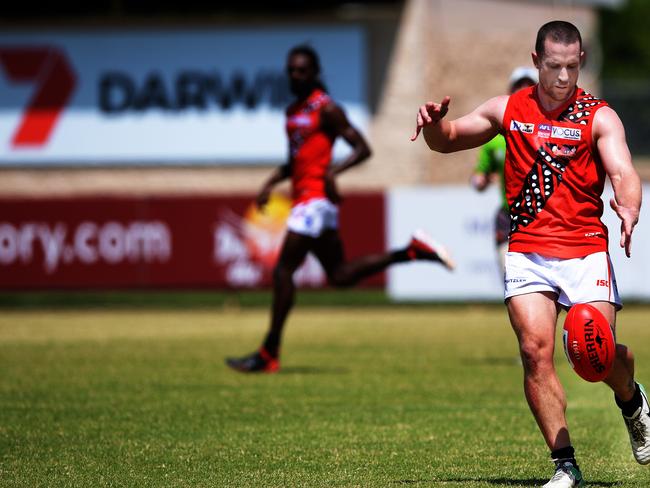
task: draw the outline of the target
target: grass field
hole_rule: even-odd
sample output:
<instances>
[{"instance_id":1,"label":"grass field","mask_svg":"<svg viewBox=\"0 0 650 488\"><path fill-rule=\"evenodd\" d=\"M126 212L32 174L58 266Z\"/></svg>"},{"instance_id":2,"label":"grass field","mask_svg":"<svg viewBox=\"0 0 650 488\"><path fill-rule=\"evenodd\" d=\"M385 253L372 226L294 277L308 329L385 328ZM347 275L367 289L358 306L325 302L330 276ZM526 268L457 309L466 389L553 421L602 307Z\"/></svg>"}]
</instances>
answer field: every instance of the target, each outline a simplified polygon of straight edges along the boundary
<instances>
[{"instance_id":1,"label":"grass field","mask_svg":"<svg viewBox=\"0 0 650 488\"><path fill-rule=\"evenodd\" d=\"M502 307L299 307L289 321L281 374L251 377L228 371L223 364L224 356L249 352L257 346L268 320L264 308L243 309L163 310L3 310L0 319L0 487L448 487L541 486L552 475L552 464L524 400L515 341ZM573 439L589 487L650 487L650 468L634 463L622 420L606 387L582 382L567 366L560 346L556 360L569 397L569 418ZM650 384L650 308L631 307L622 314L619 339L635 347L639 378Z\"/></svg>"}]
</instances>

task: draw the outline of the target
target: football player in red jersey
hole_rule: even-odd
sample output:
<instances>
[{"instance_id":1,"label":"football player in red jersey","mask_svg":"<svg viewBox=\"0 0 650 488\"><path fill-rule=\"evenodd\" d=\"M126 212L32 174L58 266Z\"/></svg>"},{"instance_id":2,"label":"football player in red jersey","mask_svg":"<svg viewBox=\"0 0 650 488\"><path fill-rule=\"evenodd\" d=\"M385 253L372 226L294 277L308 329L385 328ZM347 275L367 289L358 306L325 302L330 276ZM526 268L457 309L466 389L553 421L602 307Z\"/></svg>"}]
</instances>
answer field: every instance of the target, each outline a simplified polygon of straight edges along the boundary
<instances>
[{"instance_id":1,"label":"football player in red jersey","mask_svg":"<svg viewBox=\"0 0 650 488\"><path fill-rule=\"evenodd\" d=\"M260 208L267 204L272 187L287 178L291 178L293 205L287 224L287 231L274 272L273 300L270 328L259 350L245 357L225 359L229 367L242 372L278 372L281 336L287 317L294 303L295 287L292 277L309 252L313 253L323 266L330 284L339 287L351 286L363 278L383 270L389 265L418 259L438 262L452 270L454 265L446 250L421 231L416 231L407 247L383 254L365 256L349 262L345 262L343 246L338 229L338 203L340 198L335 181L337 175L367 159L371 152L366 140L348 120L342 108L331 99L320 79L320 62L317 54L310 46L297 46L288 53L287 67L290 89L297 99L288 107L286 128L289 141L289 161L275 171L264 185L256 200ZM333 144L339 136L353 148L351 154L339 164L331 164Z\"/></svg>"},{"instance_id":2,"label":"football player in red jersey","mask_svg":"<svg viewBox=\"0 0 650 488\"><path fill-rule=\"evenodd\" d=\"M621 306L609 257L607 229L601 221L603 207L600 197L608 175L615 193L610 205L621 220L620 245L630 258L633 230L638 220L641 202L640 178L633 167L622 124L617 114L606 102L587 93L576 85L584 56L581 37L577 28L568 22L554 21L540 27L532 57L539 74L539 84L511 95L492 98L468 114L451 121L445 119L451 99L445 96L440 103L428 102L418 109L414 141L422 130L427 145L433 150L444 153L480 146L501 132L506 139L505 183L511 222L508 252L505 261L505 299L511 323L518 340L524 369L524 387L526 398L555 462L555 474L545 486L551 488L567 488L579 486L583 483L570 438L565 415L566 397L553 364L555 330L559 310L580 303L591 303L615 326L617 311ZM650 463L650 409L645 391L634 379L634 358L629 348L618 343L614 365L604 381L614 392L616 402L621 409L636 460L642 464Z\"/></svg>"}]
</instances>

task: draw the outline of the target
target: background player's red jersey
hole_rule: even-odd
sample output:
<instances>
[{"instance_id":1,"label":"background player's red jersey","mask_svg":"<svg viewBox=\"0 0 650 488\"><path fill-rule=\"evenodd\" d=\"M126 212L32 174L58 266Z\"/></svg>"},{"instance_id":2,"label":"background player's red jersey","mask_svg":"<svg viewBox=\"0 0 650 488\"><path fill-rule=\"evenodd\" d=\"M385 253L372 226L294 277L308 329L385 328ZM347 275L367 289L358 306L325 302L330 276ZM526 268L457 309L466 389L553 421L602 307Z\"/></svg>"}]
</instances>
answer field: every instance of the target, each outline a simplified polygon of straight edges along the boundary
<instances>
[{"instance_id":1,"label":"background player's red jersey","mask_svg":"<svg viewBox=\"0 0 650 488\"><path fill-rule=\"evenodd\" d=\"M330 97L321 90L317 89L304 101L288 106L286 127L289 143L290 156L292 163L292 194L294 205L315 198L326 198L324 183L324 176L332 157L333 138L321 129L321 114L323 107L332 102Z\"/></svg>"},{"instance_id":2,"label":"background player's red jersey","mask_svg":"<svg viewBox=\"0 0 650 488\"><path fill-rule=\"evenodd\" d=\"M503 129L507 144L505 170L506 190L511 219L510 252L532 252L551 257L573 258L608 250L607 229L600 219L603 212L602 193L606 176L592 139L592 123L596 111L607 104L576 87L574 95L564 104L551 112L545 111L538 100L537 85L510 95L504 116Z\"/></svg>"}]
</instances>

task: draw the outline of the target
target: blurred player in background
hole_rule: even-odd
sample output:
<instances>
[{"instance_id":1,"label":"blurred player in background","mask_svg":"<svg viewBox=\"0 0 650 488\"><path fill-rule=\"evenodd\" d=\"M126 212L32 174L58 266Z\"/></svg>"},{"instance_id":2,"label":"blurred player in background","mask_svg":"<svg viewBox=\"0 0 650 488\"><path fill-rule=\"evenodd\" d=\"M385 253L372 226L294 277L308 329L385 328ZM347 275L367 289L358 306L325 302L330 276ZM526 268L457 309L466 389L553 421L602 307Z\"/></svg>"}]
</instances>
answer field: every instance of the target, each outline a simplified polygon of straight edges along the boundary
<instances>
[{"instance_id":1,"label":"blurred player in background","mask_svg":"<svg viewBox=\"0 0 650 488\"><path fill-rule=\"evenodd\" d=\"M480 148L477 165L471 179L472 186L479 191L483 191L492 183L498 180L502 197L501 204L495 216L494 226L495 234L495 243L498 255L500 272L503 272L505 254L507 250L510 227L510 220L509 207L505 193L504 172L504 166L506 147L505 137L498 133L494 138ZM534 68L524 67L516 67L510 77L510 83L509 93L513 94L521 89L534 85L537 81L537 72Z\"/></svg>"},{"instance_id":2,"label":"blurred player in background","mask_svg":"<svg viewBox=\"0 0 650 488\"><path fill-rule=\"evenodd\" d=\"M641 202L640 178L633 167L622 124L617 114L602 100L592 96L576 85L584 56L580 33L573 24L554 20L540 27L532 56L539 75L539 83L511 95L492 98L468 114L451 121L444 119L451 99L447 96L439 103L429 102L419 108L414 141L422 129L428 146L434 151L451 152L480 146L501 132L505 135L507 146L505 169L505 180L511 220L509 248L505 261L505 299L511 323L517 336L524 369L524 389L528 403L555 462L555 473L545 488L569 488L582 486L583 479L575 457L566 420L566 397L554 366L555 329L560 308L568 308L577 303L591 303L615 328L617 311L621 306L608 250L607 229L600 219L604 209L600 198L608 175L615 194L609 203L621 221L620 245L630 257L633 230L638 220ZM617 343L614 365L604 381L613 391L627 428L634 456L640 464L650 464L650 409L644 389L634 381L634 357L627 347Z\"/></svg>"},{"instance_id":3,"label":"blurred player in background","mask_svg":"<svg viewBox=\"0 0 650 488\"><path fill-rule=\"evenodd\" d=\"M295 288L292 276L310 251L314 254L324 268L330 285L340 287L351 286L363 278L383 270L391 264L417 260L437 261L449 269L455 267L446 250L419 230L415 233L407 247L387 253L362 257L346 263L342 242L338 230L338 204L341 199L335 181L336 176L367 159L371 153L367 142L357 129L351 125L342 109L329 96L320 78L320 64L318 54L309 46L297 46L288 53L287 66L290 88L296 99L287 109L287 132L289 140L289 161L275 171L264 185L255 202L261 209L268 202L271 190L279 182L291 177L293 205L287 224L287 231L274 272L273 301L270 328L259 350L242 358L227 358L227 365L240 372L278 372L281 336L287 317L294 303ZM331 164L333 145L337 137L342 137L352 148L351 154L339 164Z\"/></svg>"}]
</instances>

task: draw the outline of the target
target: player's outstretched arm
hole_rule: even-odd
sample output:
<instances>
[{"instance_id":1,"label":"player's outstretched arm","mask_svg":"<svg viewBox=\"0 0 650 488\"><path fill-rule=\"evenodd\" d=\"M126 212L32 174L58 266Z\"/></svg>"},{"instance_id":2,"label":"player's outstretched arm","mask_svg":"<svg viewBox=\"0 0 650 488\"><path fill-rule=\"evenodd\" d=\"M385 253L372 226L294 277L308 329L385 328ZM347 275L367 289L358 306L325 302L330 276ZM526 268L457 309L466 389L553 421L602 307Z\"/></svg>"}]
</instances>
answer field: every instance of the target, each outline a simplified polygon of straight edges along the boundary
<instances>
[{"instance_id":1,"label":"player's outstretched arm","mask_svg":"<svg viewBox=\"0 0 650 488\"><path fill-rule=\"evenodd\" d=\"M426 130L424 136L427 143L432 150L436 150L432 145L436 145L436 138L444 141L448 140L450 123L442 123L442 119L444 118L448 111L449 104L451 100L449 96L445 96L440 103L435 103L430 101L419 107L416 117L416 127L414 133L411 137L411 141L415 141L422 130ZM440 132L440 137L436 137L438 132ZM432 129L437 126L436 130L432 132ZM430 132L429 137L426 136Z\"/></svg>"},{"instance_id":2,"label":"player's outstretched arm","mask_svg":"<svg viewBox=\"0 0 650 488\"><path fill-rule=\"evenodd\" d=\"M450 102L450 97L444 97L440 103L428 102L419 108L416 117L416 127L411 140L415 141L422 131L426 142L430 149L443 153L454 152L479 146L487 142L499 132L508 98L507 96L500 96L488 100L468 114L454 120L449 121L444 118L447 113Z\"/></svg>"},{"instance_id":3,"label":"player's outstretched arm","mask_svg":"<svg viewBox=\"0 0 650 488\"><path fill-rule=\"evenodd\" d=\"M610 200L610 205L621 220L621 233L620 246L625 249L626 256L631 257L632 233L639 218L642 196L641 184L639 176L633 166L630 152L626 140L623 124L615 111L608 107L602 107L595 115L593 124L593 136L604 168L611 182L614 192L614 198Z\"/></svg>"}]
</instances>

